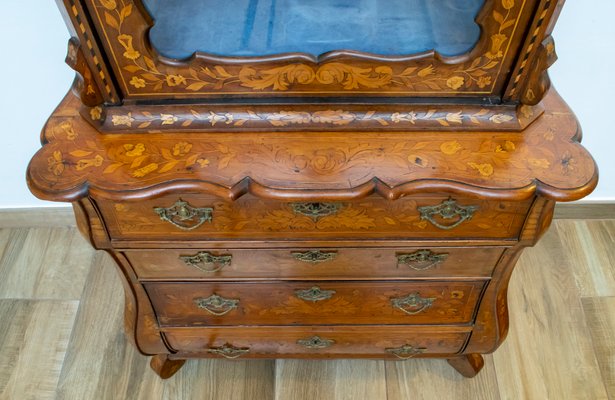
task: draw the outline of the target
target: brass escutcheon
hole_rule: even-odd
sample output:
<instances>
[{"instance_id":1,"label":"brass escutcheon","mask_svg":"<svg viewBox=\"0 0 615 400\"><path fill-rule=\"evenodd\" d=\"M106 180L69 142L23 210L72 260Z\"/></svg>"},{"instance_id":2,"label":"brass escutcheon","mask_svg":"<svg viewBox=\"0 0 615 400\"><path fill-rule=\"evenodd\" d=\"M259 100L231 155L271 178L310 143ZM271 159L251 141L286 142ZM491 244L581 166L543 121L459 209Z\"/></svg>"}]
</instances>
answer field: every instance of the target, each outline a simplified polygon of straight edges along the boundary
<instances>
[{"instance_id":1,"label":"brass escutcheon","mask_svg":"<svg viewBox=\"0 0 615 400\"><path fill-rule=\"evenodd\" d=\"M224 346L216 348L210 348L206 351L209 353L219 355L228 359L234 359L246 354L250 352L250 348L238 348L233 346L229 344L225 344Z\"/></svg>"},{"instance_id":2,"label":"brass escutcheon","mask_svg":"<svg viewBox=\"0 0 615 400\"><path fill-rule=\"evenodd\" d=\"M410 315L414 315L424 311L431 307L436 298L422 298L418 292L414 292L404 297L398 298L394 298L390 299L392 306Z\"/></svg>"},{"instance_id":3,"label":"brass escutcheon","mask_svg":"<svg viewBox=\"0 0 615 400\"><path fill-rule=\"evenodd\" d=\"M423 353L428 349L424 348L418 348L407 344L397 348L386 348L385 351L394 355L398 358L403 359L408 359Z\"/></svg>"},{"instance_id":4,"label":"brass escutcheon","mask_svg":"<svg viewBox=\"0 0 615 400\"><path fill-rule=\"evenodd\" d=\"M409 254L397 254L398 264L404 264L414 270L421 271L429 269L445 261L448 257L448 253L435 253L430 250L419 250Z\"/></svg>"},{"instance_id":5,"label":"brass escutcheon","mask_svg":"<svg viewBox=\"0 0 615 400\"><path fill-rule=\"evenodd\" d=\"M338 252L332 251L324 252L320 250L311 250L303 252L291 252L292 257L297 260L303 262L314 264L330 261L336 258Z\"/></svg>"},{"instance_id":6,"label":"brass escutcheon","mask_svg":"<svg viewBox=\"0 0 615 400\"><path fill-rule=\"evenodd\" d=\"M208 252L200 252L196 254L191 256L179 256L180 259L187 265L195 268L207 273L211 273L219 271L226 266L231 265L232 256L230 255L216 256Z\"/></svg>"},{"instance_id":7,"label":"brass escutcheon","mask_svg":"<svg viewBox=\"0 0 615 400\"><path fill-rule=\"evenodd\" d=\"M310 338L306 339L299 339L296 343L307 348L312 349L320 349L327 348L333 345L336 341L329 339L323 339L316 335Z\"/></svg>"},{"instance_id":8,"label":"brass escutcheon","mask_svg":"<svg viewBox=\"0 0 615 400\"><path fill-rule=\"evenodd\" d=\"M322 290L317 286L311 287L313 288L302 290L295 290L295 295L299 298L303 300L315 302L330 299L336 292L333 290Z\"/></svg>"},{"instance_id":9,"label":"brass escutcheon","mask_svg":"<svg viewBox=\"0 0 615 400\"><path fill-rule=\"evenodd\" d=\"M168 222L180 229L185 230L193 230L201 226L203 223L212 221L213 208L197 208L193 207L188 203L184 201L180 198L173 206L167 208L159 207L154 207L154 212L158 214L161 220Z\"/></svg>"},{"instance_id":10,"label":"brass escutcheon","mask_svg":"<svg viewBox=\"0 0 615 400\"><path fill-rule=\"evenodd\" d=\"M421 220L426 220L428 221L439 229L448 230L455 228L465 221L470 220L474 214L479 208L478 206L460 206L456 201L450 198L449 199L436 206L422 206L417 208L420 214ZM456 218L459 218L457 220L449 225L443 225L433 218L438 216L445 220Z\"/></svg>"},{"instance_id":11,"label":"brass escutcheon","mask_svg":"<svg viewBox=\"0 0 615 400\"><path fill-rule=\"evenodd\" d=\"M307 216L311 218L316 222L319 218L335 214L342 208L342 204L338 203L309 202L308 202L306 203L291 203L291 208L295 213Z\"/></svg>"},{"instance_id":12,"label":"brass escutcheon","mask_svg":"<svg viewBox=\"0 0 615 400\"><path fill-rule=\"evenodd\" d=\"M210 297L206 298L198 298L194 300L197 307L205 310L213 315L220 316L224 315L238 307L239 299L226 299L214 293Z\"/></svg>"}]
</instances>

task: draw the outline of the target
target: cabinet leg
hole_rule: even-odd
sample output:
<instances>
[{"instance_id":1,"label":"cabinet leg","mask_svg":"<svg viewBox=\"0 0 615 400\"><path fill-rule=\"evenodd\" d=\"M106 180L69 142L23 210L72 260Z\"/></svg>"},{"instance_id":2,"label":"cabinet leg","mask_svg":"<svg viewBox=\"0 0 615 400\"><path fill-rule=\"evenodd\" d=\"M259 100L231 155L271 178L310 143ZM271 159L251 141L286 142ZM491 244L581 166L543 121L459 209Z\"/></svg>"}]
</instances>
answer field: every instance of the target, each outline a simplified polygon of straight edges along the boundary
<instances>
[{"instance_id":1,"label":"cabinet leg","mask_svg":"<svg viewBox=\"0 0 615 400\"><path fill-rule=\"evenodd\" d=\"M186 360L170 360L167 354L160 354L152 357L150 364L150 367L163 379L167 379L174 375L184 364Z\"/></svg>"},{"instance_id":2,"label":"cabinet leg","mask_svg":"<svg viewBox=\"0 0 615 400\"><path fill-rule=\"evenodd\" d=\"M462 376L469 378L473 377L483 368L484 364L484 358L479 354L473 353L454 358L451 358L447 360L449 364L459 372Z\"/></svg>"}]
</instances>

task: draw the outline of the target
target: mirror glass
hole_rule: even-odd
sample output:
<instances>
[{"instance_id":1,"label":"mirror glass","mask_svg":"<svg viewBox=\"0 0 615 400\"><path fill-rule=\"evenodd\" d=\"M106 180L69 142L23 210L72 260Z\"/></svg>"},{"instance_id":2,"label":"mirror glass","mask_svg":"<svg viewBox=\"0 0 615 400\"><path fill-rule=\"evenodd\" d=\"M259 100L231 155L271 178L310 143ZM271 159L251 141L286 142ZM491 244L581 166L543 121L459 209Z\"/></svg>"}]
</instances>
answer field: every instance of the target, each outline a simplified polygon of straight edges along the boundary
<instances>
[{"instance_id":1,"label":"mirror glass","mask_svg":"<svg viewBox=\"0 0 615 400\"><path fill-rule=\"evenodd\" d=\"M382 55L409 55L433 49L446 56L459 55L471 50L479 38L480 29L474 20L486 0L142 0L156 23L150 32L150 40L158 52L164 56L178 59L187 58L197 51L222 56L259 56L293 52L309 53L315 56L334 50L352 50Z\"/></svg>"}]
</instances>

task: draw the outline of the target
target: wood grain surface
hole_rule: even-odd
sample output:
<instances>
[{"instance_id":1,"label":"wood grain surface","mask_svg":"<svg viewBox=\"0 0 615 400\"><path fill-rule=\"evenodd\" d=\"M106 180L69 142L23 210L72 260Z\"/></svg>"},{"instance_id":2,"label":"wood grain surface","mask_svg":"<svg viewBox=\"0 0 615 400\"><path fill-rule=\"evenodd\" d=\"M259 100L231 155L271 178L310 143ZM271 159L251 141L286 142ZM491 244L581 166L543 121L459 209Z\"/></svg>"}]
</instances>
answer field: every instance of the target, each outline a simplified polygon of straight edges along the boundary
<instances>
[{"instance_id":1,"label":"wood grain surface","mask_svg":"<svg viewBox=\"0 0 615 400\"><path fill-rule=\"evenodd\" d=\"M124 251L140 280L239 280L292 279L296 280L317 278L321 280L364 279L409 279L442 277L483 278L490 277L494 267L503 252L504 247L464 247L392 248L388 249L367 247L363 248L300 248L263 250L259 249L183 249ZM186 262L184 258L197 256L204 255L197 260L207 261L207 257L230 257L228 263L212 258L210 262ZM314 258L322 257L318 262L308 257L311 253ZM419 258L421 254L428 254L425 260Z\"/></svg>"},{"instance_id":2,"label":"wood grain surface","mask_svg":"<svg viewBox=\"0 0 615 400\"><path fill-rule=\"evenodd\" d=\"M463 378L443 360L418 359L406 361L337 360L333 361L269 360L232 361L213 359L191 360L174 376L166 381L160 380L149 367L149 358L141 356L122 336L123 291L112 261L105 253L89 254L86 279L74 281L74 291L81 294L75 301L67 291L67 299L32 299L32 290L1 287L0 293L0 332L0 398L5 399L204 399L219 400L234 399L352 399L361 398L399 400L411 398L422 399L601 399L614 398L612 316L615 311L612 294L603 295L580 286L577 276L593 276L595 268L614 270L615 248L596 243L610 237L615 230L615 220L587 221L559 220L536 247L525 251L512 278L509 294L512 322L507 340L493 356L485 355L485 367L474 379ZM15 242L16 237L37 237L36 248L44 252L52 237L58 237L55 245L67 251L70 246L85 251L90 248L86 242L74 243L63 229L47 230L47 236L30 234L30 229L0 229L0 259L5 268L25 256ZM49 267L69 274L73 268L55 257ZM60 287L49 292L61 293L62 279L52 278L46 284ZM603 281L602 293L615 291L613 281ZM21 265L36 276L39 266L26 263ZM576 241L585 244L567 252L568 244ZM576 228L587 223L588 230Z\"/></svg>"}]
</instances>

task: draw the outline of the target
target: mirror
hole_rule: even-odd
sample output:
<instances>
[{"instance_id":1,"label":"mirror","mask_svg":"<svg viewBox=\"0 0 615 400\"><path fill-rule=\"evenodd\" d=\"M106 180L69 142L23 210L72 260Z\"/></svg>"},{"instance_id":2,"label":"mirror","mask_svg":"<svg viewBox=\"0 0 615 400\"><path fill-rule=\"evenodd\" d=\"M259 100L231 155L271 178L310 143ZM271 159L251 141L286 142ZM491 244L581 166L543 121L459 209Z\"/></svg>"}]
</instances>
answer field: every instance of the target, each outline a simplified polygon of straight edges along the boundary
<instances>
[{"instance_id":1,"label":"mirror","mask_svg":"<svg viewBox=\"0 0 615 400\"><path fill-rule=\"evenodd\" d=\"M156 23L150 32L150 40L158 52L164 56L177 59L188 58L196 51L221 56L260 56L294 52L308 53L315 56L334 50L351 50L387 56L409 55L434 49L444 55L451 56L463 54L471 50L479 39L480 28L474 20L486 0L142 0Z\"/></svg>"}]
</instances>

